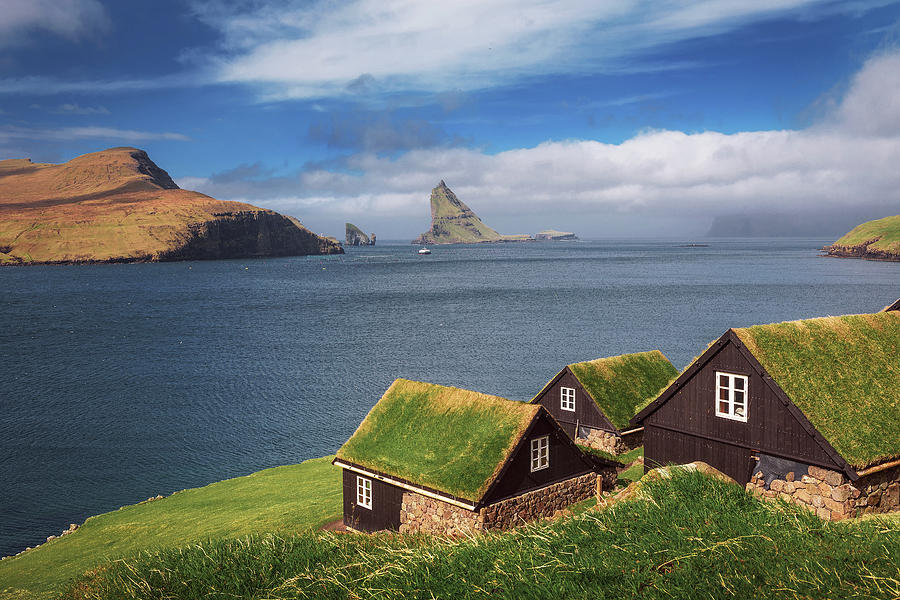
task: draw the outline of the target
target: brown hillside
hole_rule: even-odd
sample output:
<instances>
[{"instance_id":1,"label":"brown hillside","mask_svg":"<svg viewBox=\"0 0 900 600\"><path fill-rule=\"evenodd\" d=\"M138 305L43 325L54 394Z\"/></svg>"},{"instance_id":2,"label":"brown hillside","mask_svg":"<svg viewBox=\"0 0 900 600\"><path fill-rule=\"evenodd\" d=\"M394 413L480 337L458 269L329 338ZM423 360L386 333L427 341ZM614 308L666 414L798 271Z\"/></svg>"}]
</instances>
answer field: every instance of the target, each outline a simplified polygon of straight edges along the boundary
<instances>
[{"instance_id":1,"label":"brown hillside","mask_svg":"<svg viewBox=\"0 0 900 600\"><path fill-rule=\"evenodd\" d=\"M338 253L343 251L336 241L318 236L301 225L296 219L240 202L220 201L200 193L180 189L166 172L151 161L146 152L135 148L121 147L84 155L60 165L33 163L27 159L0 160L0 264L18 264L149 261L226 258Z\"/></svg>"}]
</instances>

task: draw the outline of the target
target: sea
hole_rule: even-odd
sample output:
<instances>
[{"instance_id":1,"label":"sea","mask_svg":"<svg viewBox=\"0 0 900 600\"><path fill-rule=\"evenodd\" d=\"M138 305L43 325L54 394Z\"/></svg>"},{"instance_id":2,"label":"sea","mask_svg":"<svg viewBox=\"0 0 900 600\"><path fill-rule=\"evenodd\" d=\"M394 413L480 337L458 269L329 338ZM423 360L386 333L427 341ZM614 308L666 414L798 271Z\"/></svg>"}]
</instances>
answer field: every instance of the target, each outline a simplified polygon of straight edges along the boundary
<instances>
[{"instance_id":1,"label":"sea","mask_svg":"<svg viewBox=\"0 0 900 600\"><path fill-rule=\"evenodd\" d=\"M336 452L394 379L402 377L471 389L526 402L567 363L658 348L680 369L729 328L818 316L877 311L900 297L900 263L824 258L818 251L829 239L712 239L704 240L622 240L435 246L431 255L421 257L410 243L379 243L375 247L348 248L346 255L196 262L1 268L0 280L0 556L14 554L91 516L156 496Z\"/></svg>"}]
</instances>

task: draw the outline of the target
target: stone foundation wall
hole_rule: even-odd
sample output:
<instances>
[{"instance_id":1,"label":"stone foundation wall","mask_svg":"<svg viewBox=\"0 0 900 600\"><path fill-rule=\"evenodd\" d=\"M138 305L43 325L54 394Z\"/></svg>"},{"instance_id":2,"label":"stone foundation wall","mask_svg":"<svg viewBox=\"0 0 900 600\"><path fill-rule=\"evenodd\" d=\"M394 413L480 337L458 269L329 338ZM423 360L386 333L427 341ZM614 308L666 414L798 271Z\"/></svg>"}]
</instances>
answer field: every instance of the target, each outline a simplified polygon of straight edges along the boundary
<instances>
[{"instance_id":1,"label":"stone foundation wall","mask_svg":"<svg viewBox=\"0 0 900 600\"><path fill-rule=\"evenodd\" d=\"M900 468L886 470L861 479L853 485L843 473L810 465L806 473L789 472L782 478L771 479L766 486L766 475L758 470L746 487L748 491L763 498L773 499L780 498L809 509L825 520L839 520L864 514L890 512L900 510Z\"/></svg>"},{"instance_id":2,"label":"stone foundation wall","mask_svg":"<svg viewBox=\"0 0 900 600\"><path fill-rule=\"evenodd\" d=\"M859 479L854 485L862 492L856 504L857 514L885 513L889 512L900 511L900 467L895 467Z\"/></svg>"},{"instance_id":3,"label":"stone foundation wall","mask_svg":"<svg viewBox=\"0 0 900 600\"><path fill-rule=\"evenodd\" d=\"M628 451L625 443L621 437L613 433L597 429L590 429L588 437L576 437L575 442L579 444L593 448L615 455Z\"/></svg>"},{"instance_id":4,"label":"stone foundation wall","mask_svg":"<svg viewBox=\"0 0 900 600\"><path fill-rule=\"evenodd\" d=\"M560 482L547 487L518 496L484 507L480 511L483 529L505 529L544 517L549 517L575 503L586 499L594 495L598 476L592 473Z\"/></svg>"},{"instance_id":5,"label":"stone foundation wall","mask_svg":"<svg viewBox=\"0 0 900 600\"><path fill-rule=\"evenodd\" d=\"M405 491L402 495L399 532L419 532L432 534L463 535L478 530L483 529L481 516L476 512L461 508L440 500L430 498L414 492Z\"/></svg>"},{"instance_id":6,"label":"stone foundation wall","mask_svg":"<svg viewBox=\"0 0 900 600\"><path fill-rule=\"evenodd\" d=\"M400 532L419 532L455 536L488 529L505 529L537 519L550 516L574 503L584 500L594 495L598 478L597 474L589 473L483 507L478 511L470 511L439 500L429 498L414 492L404 491L401 503Z\"/></svg>"},{"instance_id":7,"label":"stone foundation wall","mask_svg":"<svg viewBox=\"0 0 900 600\"><path fill-rule=\"evenodd\" d=\"M579 444L594 448L611 454L616 455L635 449L643 444L643 432L641 431L623 437L611 432L598 429L590 429L587 437L576 437L575 442Z\"/></svg>"}]
</instances>

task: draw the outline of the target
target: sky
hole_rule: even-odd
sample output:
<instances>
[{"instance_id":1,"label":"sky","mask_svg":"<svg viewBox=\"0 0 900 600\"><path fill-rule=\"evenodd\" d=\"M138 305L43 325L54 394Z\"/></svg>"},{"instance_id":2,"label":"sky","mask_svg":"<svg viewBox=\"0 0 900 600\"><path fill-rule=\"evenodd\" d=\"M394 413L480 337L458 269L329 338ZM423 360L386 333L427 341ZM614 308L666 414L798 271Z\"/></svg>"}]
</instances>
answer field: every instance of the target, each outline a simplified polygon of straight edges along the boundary
<instances>
[{"instance_id":1,"label":"sky","mask_svg":"<svg viewBox=\"0 0 900 600\"><path fill-rule=\"evenodd\" d=\"M441 3L409 0L154 0L0 0L0 159L29 157L36 162L63 162L82 154L117 146L141 147L182 186L225 200L239 200L295 216L316 232L343 238L345 220L383 239L409 240L430 227L429 191L442 179L487 223L502 233L531 233L550 228L574 232L584 239L705 236L715 221L810 236L837 236L857 222L900 212L900 1L755 0L447 0Z\"/></svg>"}]
</instances>

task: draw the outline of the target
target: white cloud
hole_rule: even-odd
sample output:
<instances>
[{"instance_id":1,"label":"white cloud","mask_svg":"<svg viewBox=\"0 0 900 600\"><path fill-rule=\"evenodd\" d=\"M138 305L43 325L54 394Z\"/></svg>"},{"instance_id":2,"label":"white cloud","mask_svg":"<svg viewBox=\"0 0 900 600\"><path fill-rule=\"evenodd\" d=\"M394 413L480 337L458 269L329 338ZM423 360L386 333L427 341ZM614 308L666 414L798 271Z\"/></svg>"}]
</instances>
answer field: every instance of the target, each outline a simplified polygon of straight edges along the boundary
<instances>
[{"instance_id":1,"label":"white cloud","mask_svg":"<svg viewBox=\"0 0 900 600\"><path fill-rule=\"evenodd\" d=\"M864 205L891 215L900 213L900 106L900 52L870 58L856 77L840 105L821 123L804 130L778 130L724 134L716 132L688 133L666 130L645 132L618 145L589 140L557 141L491 155L473 149L443 148L413 150L395 159L363 153L352 157L342 171L306 170L291 176L236 180L230 177L183 180L184 185L223 199L242 199L303 216L367 215L373 218L426 215L428 191L443 178L468 205L499 229L505 216L534 215L536 219L602 219L609 214L637 214L655 218L674 217L702 219L704 229L712 216L756 211L836 211Z\"/></svg>"},{"instance_id":2,"label":"white cloud","mask_svg":"<svg viewBox=\"0 0 900 600\"><path fill-rule=\"evenodd\" d=\"M191 73L166 76L150 79L92 80L79 80L67 81L50 77L32 76L0 79L0 94L22 94L46 96L60 94L72 94L87 93L91 94L110 93L123 93L179 87L190 87L202 85L210 81L201 73Z\"/></svg>"},{"instance_id":3,"label":"white cloud","mask_svg":"<svg viewBox=\"0 0 900 600\"><path fill-rule=\"evenodd\" d=\"M835 10L829 0L762 0L758 2L736 2L732 0L704 0L692 3L609 0L460 0L450 3L421 2L414 0L353 0L338 6L328 1L257 1L250 12L234 9L235 4L211 0L195 4L196 15L223 33L226 53L218 60L220 81L262 85L268 98L299 98L353 94L352 83L366 77L370 89L384 92L414 90L436 92L483 88L541 74L592 73L630 69L628 58L655 47L680 40L721 33L747 23L802 10ZM634 68L646 69L646 64L632 63ZM654 70L673 66L656 64Z\"/></svg>"},{"instance_id":4,"label":"white cloud","mask_svg":"<svg viewBox=\"0 0 900 600\"><path fill-rule=\"evenodd\" d=\"M0 144L13 140L70 141L84 139L101 139L130 142L138 142L154 140L191 141L189 137L179 133L165 132L151 132L103 127L68 127L56 129L47 129L10 126L0 128Z\"/></svg>"},{"instance_id":5,"label":"white cloud","mask_svg":"<svg viewBox=\"0 0 900 600\"><path fill-rule=\"evenodd\" d=\"M56 107L52 112L59 114L90 115L107 115L111 113L105 106L83 106L73 103L64 103Z\"/></svg>"},{"instance_id":6,"label":"white cloud","mask_svg":"<svg viewBox=\"0 0 900 600\"><path fill-rule=\"evenodd\" d=\"M12 45L19 42L28 33L38 30L50 32L74 40L84 37L88 33L106 30L110 25L110 20L103 6L96 0L3 0L0 15L0 47Z\"/></svg>"}]
</instances>

